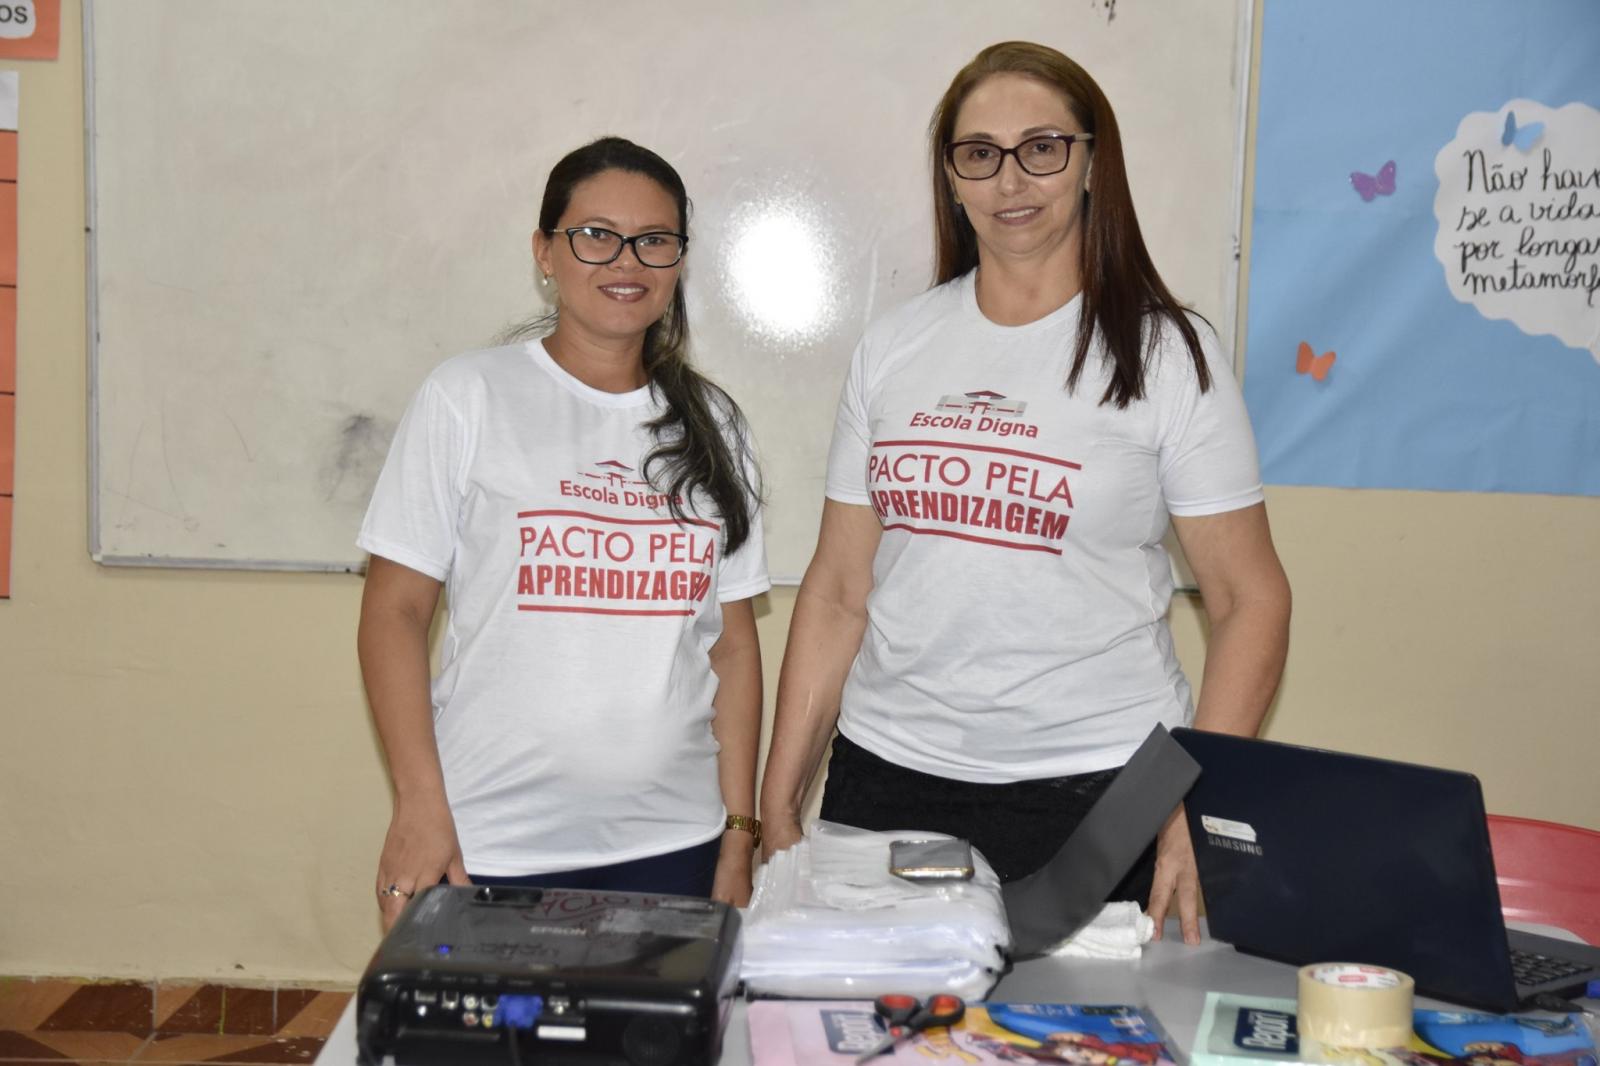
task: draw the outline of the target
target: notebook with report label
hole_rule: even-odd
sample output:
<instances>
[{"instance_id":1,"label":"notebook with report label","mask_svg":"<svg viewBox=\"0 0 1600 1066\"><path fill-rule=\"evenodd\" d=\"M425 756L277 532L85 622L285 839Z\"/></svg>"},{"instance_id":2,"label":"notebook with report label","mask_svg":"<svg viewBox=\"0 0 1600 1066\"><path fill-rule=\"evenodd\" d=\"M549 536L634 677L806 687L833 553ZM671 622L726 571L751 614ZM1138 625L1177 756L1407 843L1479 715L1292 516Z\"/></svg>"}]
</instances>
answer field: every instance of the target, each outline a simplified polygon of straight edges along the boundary
<instances>
[{"instance_id":1,"label":"notebook with report label","mask_svg":"<svg viewBox=\"0 0 1600 1066\"><path fill-rule=\"evenodd\" d=\"M1541 993L1580 994L1587 981L1600 979L1600 948L1505 929L1479 782L1469 773L1180 728L1171 734L1200 765L1201 775L1185 800L1211 935L1243 951L1298 965L1321 961L1359 961L1389 966L1412 975L1419 994L1492 1011L1512 1011ZM1520 968L1532 954L1536 973L1519 980L1513 973L1514 952Z\"/></svg>"}]
</instances>

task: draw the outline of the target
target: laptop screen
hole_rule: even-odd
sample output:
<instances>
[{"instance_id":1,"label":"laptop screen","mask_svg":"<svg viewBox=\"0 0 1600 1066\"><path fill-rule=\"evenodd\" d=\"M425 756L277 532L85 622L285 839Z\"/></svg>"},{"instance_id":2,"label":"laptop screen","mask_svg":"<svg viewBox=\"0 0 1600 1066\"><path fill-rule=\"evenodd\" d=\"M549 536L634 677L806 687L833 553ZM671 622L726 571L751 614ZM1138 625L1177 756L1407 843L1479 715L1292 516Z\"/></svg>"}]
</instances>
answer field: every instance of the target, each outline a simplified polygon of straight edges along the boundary
<instances>
[{"instance_id":1,"label":"laptop screen","mask_svg":"<svg viewBox=\"0 0 1600 1066\"><path fill-rule=\"evenodd\" d=\"M1512 1010L1517 1004L1479 782L1468 773L1180 728L1171 733L1201 766L1201 775L1185 801L1212 936L1244 951L1298 965L1324 961L1358 961L1390 966L1412 975L1421 994L1490 1010Z\"/></svg>"}]
</instances>

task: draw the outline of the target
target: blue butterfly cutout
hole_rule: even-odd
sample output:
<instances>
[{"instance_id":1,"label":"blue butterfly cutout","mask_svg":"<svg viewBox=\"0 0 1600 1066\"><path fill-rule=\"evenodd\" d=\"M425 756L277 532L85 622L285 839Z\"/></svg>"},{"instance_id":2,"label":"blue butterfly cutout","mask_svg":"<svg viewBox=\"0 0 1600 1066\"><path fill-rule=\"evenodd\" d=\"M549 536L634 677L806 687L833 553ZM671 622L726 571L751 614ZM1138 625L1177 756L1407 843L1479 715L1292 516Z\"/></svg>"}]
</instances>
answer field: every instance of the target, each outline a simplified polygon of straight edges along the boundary
<instances>
[{"instance_id":1,"label":"blue butterfly cutout","mask_svg":"<svg viewBox=\"0 0 1600 1066\"><path fill-rule=\"evenodd\" d=\"M1545 124L1541 122L1530 123L1519 127L1516 121L1514 111L1508 111L1501 139L1502 146L1514 146L1521 152L1528 152L1544 133Z\"/></svg>"}]
</instances>

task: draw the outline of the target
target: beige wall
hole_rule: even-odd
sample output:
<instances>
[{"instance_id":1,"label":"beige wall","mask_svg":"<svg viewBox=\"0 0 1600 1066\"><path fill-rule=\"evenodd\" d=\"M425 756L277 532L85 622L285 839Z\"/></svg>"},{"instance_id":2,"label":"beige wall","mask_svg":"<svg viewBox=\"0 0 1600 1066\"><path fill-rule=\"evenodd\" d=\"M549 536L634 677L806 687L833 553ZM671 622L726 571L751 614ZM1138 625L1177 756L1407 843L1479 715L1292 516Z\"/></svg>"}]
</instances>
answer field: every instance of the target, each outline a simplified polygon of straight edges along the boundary
<instances>
[{"instance_id":1,"label":"beige wall","mask_svg":"<svg viewBox=\"0 0 1600 1066\"><path fill-rule=\"evenodd\" d=\"M0 974L65 974L351 981L378 938L371 897L372 866L387 818L387 787L363 706L352 646L359 580L344 576L110 570L87 558L82 108L79 4L66 0L59 62L14 65L22 70L19 412L13 597L0 611ZM1491 809L1600 827L1596 713L1600 708L1600 500L1275 488L1269 498L1277 539L1296 592L1290 664L1269 736L1470 769L1482 776ZM776 590L761 621L771 688L794 595ZM1173 619L1185 661L1197 677L1204 637L1193 603L1178 602Z\"/></svg>"}]
</instances>

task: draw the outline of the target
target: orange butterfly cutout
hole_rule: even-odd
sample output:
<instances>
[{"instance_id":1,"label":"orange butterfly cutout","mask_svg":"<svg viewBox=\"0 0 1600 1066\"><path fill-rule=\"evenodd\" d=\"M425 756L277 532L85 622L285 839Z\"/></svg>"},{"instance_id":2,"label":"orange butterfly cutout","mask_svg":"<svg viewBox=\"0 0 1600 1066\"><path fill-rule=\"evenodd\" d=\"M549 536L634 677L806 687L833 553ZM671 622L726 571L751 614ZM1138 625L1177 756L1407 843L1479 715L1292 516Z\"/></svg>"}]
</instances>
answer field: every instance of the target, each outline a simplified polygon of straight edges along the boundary
<instances>
[{"instance_id":1,"label":"orange butterfly cutout","mask_svg":"<svg viewBox=\"0 0 1600 1066\"><path fill-rule=\"evenodd\" d=\"M1296 368L1298 374L1310 374L1315 381L1320 382L1325 381L1336 359L1335 351L1328 351L1319 356L1315 354L1315 350L1306 342L1300 342L1298 349Z\"/></svg>"}]
</instances>

